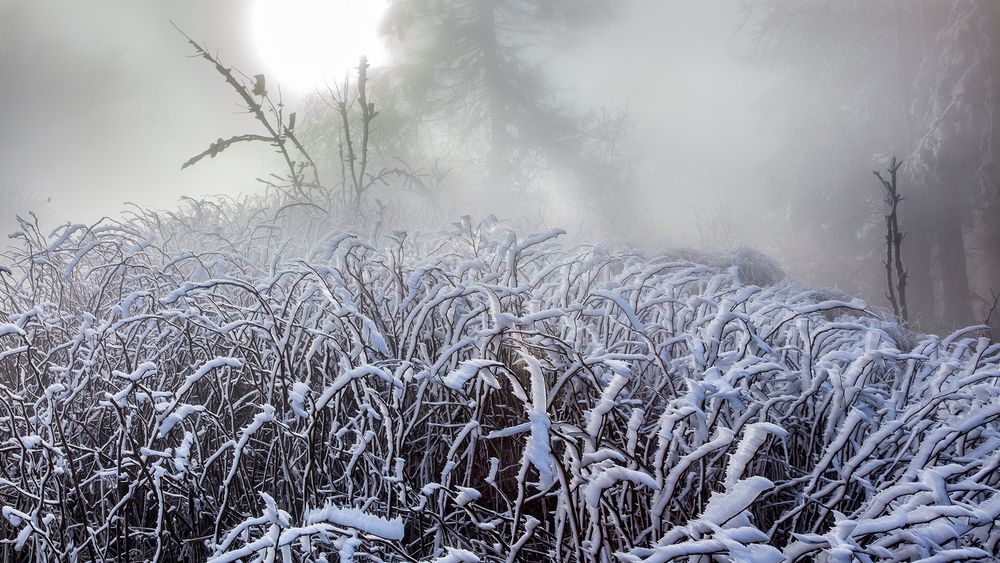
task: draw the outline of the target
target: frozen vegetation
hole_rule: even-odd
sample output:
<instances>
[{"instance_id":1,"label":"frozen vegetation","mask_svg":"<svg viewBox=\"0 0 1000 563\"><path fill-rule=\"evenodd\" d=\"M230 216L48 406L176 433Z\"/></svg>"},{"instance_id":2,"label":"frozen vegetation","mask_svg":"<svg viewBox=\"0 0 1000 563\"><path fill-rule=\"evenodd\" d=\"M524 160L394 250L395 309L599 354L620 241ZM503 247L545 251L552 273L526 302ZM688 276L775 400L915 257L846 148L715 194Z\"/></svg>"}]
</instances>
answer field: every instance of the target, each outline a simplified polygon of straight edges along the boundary
<instances>
[{"instance_id":1,"label":"frozen vegetation","mask_svg":"<svg viewBox=\"0 0 1000 563\"><path fill-rule=\"evenodd\" d=\"M709 555L720 561L984 560L997 555L1000 466L1000 348L975 327L946 338L911 335L862 302L796 286L755 255L660 257L559 243L559 230L530 237L494 224L462 221L436 237L392 233L372 239L334 231L312 205L277 206L218 200L193 203L178 213L136 211L123 222L63 226L48 234L27 221L0 262L0 548L4 560L192 559L217 561L666 561Z\"/></svg>"}]
</instances>

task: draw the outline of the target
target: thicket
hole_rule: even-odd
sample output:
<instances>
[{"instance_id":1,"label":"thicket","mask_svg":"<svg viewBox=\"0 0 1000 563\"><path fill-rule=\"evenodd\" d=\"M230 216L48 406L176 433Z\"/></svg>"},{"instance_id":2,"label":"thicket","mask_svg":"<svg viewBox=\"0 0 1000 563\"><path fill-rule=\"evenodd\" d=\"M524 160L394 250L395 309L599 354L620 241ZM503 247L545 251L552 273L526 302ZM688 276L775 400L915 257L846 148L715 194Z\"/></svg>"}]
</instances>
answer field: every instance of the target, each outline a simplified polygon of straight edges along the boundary
<instances>
[{"instance_id":1,"label":"thicket","mask_svg":"<svg viewBox=\"0 0 1000 563\"><path fill-rule=\"evenodd\" d=\"M856 300L841 300L782 281L758 287L740 276L753 267L715 267L588 246L566 247L554 241L559 231L525 238L494 223L463 220L439 236L387 235L376 241L329 229L326 215L313 206L247 199L192 201L174 214L136 210L121 221L60 227L48 235L24 220L17 247L3 256L0 283L0 548L5 560L29 554L34 559L386 560L507 561L519 560L665 561L697 554L756 561L804 560L822 553L834 560L985 558L997 555L1000 466L998 346L969 329L946 338L912 336Z\"/></svg>"}]
</instances>

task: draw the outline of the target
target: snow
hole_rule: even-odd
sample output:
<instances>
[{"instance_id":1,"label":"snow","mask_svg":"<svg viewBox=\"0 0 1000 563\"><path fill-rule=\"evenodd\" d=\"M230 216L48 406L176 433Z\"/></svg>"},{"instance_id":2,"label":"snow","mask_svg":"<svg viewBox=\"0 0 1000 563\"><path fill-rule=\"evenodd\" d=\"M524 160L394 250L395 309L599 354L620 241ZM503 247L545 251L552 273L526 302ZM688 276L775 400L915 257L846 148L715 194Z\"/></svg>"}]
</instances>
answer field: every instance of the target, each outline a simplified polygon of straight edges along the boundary
<instances>
[{"instance_id":1,"label":"snow","mask_svg":"<svg viewBox=\"0 0 1000 563\"><path fill-rule=\"evenodd\" d=\"M26 333L19 327L13 324L5 323L0 325L0 337L9 335L14 334L22 336L26 336Z\"/></svg>"},{"instance_id":2,"label":"snow","mask_svg":"<svg viewBox=\"0 0 1000 563\"><path fill-rule=\"evenodd\" d=\"M37 448L44 443L44 439L40 436L36 435L29 435L27 436L21 436L20 441L21 445L27 450L31 450Z\"/></svg>"},{"instance_id":3,"label":"snow","mask_svg":"<svg viewBox=\"0 0 1000 563\"><path fill-rule=\"evenodd\" d=\"M404 526L401 518L388 519L354 508L343 508L326 504L325 508L312 510L307 513L305 520L307 524L315 524L321 522L328 522L335 525L353 528L361 532L389 540L401 540L404 535Z\"/></svg>"},{"instance_id":4,"label":"snow","mask_svg":"<svg viewBox=\"0 0 1000 563\"><path fill-rule=\"evenodd\" d=\"M173 461L174 467L177 472L182 472L187 471L190 465L191 448L195 438L194 434L186 431L182 443L174 451L174 457Z\"/></svg>"},{"instance_id":5,"label":"snow","mask_svg":"<svg viewBox=\"0 0 1000 563\"><path fill-rule=\"evenodd\" d=\"M613 302L619 307L630 323L632 327L636 332L641 333L645 331L644 325L633 309L620 294L605 290L597 290L592 293L597 296L603 297Z\"/></svg>"},{"instance_id":6,"label":"snow","mask_svg":"<svg viewBox=\"0 0 1000 563\"><path fill-rule=\"evenodd\" d=\"M481 370L491 366L502 366L502 364L493 360L476 359L463 361L458 367L447 375L443 380L443 384L448 387L455 390L461 390L466 384L470 380Z\"/></svg>"},{"instance_id":7,"label":"snow","mask_svg":"<svg viewBox=\"0 0 1000 563\"><path fill-rule=\"evenodd\" d=\"M181 404L172 409L170 413L165 416L158 430L158 435L162 437L166 436L177 424L190 414L195 413L204 412L204 407L200 405Z\"/></svg>"},{"instance_id":8,"label":"snow","mask_svg":"<svg viewBox=\"0 0 1000 563\"><path fill-rule=\"evenodd\" d=\"M288 395L289 403L296 415L301 418L308 418L309 415L306 409L305 403L310 391L308 384L301 382L295 382L288 391Z\"/></svg>"},{"instance_id":9,"label":"snow","mask_svg":"<svg viewBox=\"0 0 1000 563\"><path fill-rule=\"evenodd\" d=\"M745 429L743 437L727 466L724 485L728 491L739 480L746 470L752 459L769 435L774 435L782 438L788 436L788 432L776 424L764 422L749 424Z\"/></svg>"},{"instance_id":10,"label":"snow","mask_svg":"<svg viewBox=\"0 0 1000 563\"><path fill-rule=\"evenodd\" d=\"M547 387L540 364L537 359L527 354L522 354L521 358L525 363L530 374L531 384L532 401L525 406L529 419L530 431L525 448L525 456L538 472L539 478L537 488L544 491L550 488L555 482L555 474L553 468L554 460L551 453L549 432L551 425L551 421L546 411L547 407L546 391Z\"/></svg>"},{"instance_id":11,"label":"snow","mask_svg":"<svg viewBox=\"0 0 1000 563\"><path fill-rule=\"evenodd\" d=\"M587 433L593 438L596 439L602 428L605 416L615 408L616 404L615 400L628 382L628 375L618 373L612 377L611 381L607 385L598 402L590 411L588 415L589 420L586 429Z\"/></svg>"},{"instance_id":12,"label":"snow","mask_svg":"<svg viewBox=\"0 0 1000 563\"><path fill-rule=\"evenodd\" d=\"M111 374L121 377L130 381L133 383L137 383L149 376L154 374L157 368L155 363L151 362L142 362L137 366L135 370L128 374L114 370Z\"/></svg>"},{"instance_id":13,"label":"snow","mask_svg":"<svg viewBox=\"0 0 1000 563\"><path fill-rule=\"evenodd\" d=\"M615 465L601 467L589 480L583 491L588 507L596 508L604 491L613 486L619 482L626 481L658 491L659 487L653 478L645 473Z\"/></svg>"},{"instance_id":14,"label":"snow","mask_svg":"<svg viewBox=\"0 0 1000 563\"><path fill-rule=\"evenodd\" d=\"M455 498L455 504L461 507L481 498L481 493L477 490L473 488L457 486L459 493Z\"/></svg>"},{"instance_id":15,"label":"snow","mask_svg":"<svg viewBox=\"0 0 1000 563\"><path fill-rule=\"evenodd\" d=\"M752 505L760 496L763 492L774 487L774 483L764 477L754 476L747 479L735 482L727 486L726 493L713 493L707 506L699 518L702 522L706 522L716 526L723 526Z\"/></svg>"},{"instance_id":16,"label":"snow","mask_svg":"<svg viewBox=\"0 0 1000 563\"><path fill-rule=\"evenodd\" d=\"M431 560L431 563L480 563L481 559L473 552L459 548L446 547L447 553L444 555Z\"/></svg>"}]
</instances>

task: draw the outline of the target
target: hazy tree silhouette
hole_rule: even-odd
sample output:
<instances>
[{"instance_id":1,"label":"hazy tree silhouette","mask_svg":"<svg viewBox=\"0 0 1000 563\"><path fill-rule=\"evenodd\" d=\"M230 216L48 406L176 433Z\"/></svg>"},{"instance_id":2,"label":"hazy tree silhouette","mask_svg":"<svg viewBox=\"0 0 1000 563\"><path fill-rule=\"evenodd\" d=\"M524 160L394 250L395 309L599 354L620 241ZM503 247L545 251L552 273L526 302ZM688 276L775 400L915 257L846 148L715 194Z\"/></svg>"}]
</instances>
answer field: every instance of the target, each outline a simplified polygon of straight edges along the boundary
<instances>
[{"instance_id":1,"label":"hazy tree silhouette","mask_svg":"<svg viewBox=\"0 0 1000 563\"><path fill-rule=\"evenodd\" d=\"M396 69L399 89L412 105L413 113L446 131L451 142L460 144L465 154L474 153L485 173L482 182L490 189L510 189L524 192L537 179L544 164L572 146L579 146L584 133L585 117L559 97L544 73L543 64L553 49L570 42L609 11L610 3L603 0L576 1L520 0L392 0L382 29L401 64Z\"/></svg>"},{"instance_id":2,"label":"hazy tree silhouette","mask_svg":"<svg viewBox=\"0 0 1000 563\"><path fill-rule=\"evenodd\" d=\"M879 294L881 216L866 179L875 155L895 152L907 162L901 170L910 186L908 241L903 257L909 268L912 315L922 328L933 330L974 321L970 274L977 275L980 293L1000 284L1000 259L988 251L978 260L967 261L968 241L978 248L995 248L997 233L981 210L997 208L996 174L997 80L995 69L999 67L996 31L1000 25L1000 4L987 0L960 2L829 2L812 0L795 4L794 10L780 0L746 3L747 24L743 34L749 54L758 61L788 69L786 91L799 92L800 105L789 105L783 96L780 109L799 130L787 140L807 165L807 170L786 163L775 169L778 196L788 204L782 212L815 226L810 235L782 239L802 244L796 252L804 269L818 277L848 283L870 295Z\"/></svg>"}]
</instances>

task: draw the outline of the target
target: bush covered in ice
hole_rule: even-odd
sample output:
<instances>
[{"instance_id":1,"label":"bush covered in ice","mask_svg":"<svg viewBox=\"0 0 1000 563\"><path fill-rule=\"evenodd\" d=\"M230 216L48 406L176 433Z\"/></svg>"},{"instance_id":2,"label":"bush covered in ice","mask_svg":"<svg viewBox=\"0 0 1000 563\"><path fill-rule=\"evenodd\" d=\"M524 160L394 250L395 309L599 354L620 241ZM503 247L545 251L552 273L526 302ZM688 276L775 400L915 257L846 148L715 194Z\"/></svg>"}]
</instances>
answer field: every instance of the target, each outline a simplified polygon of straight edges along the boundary
<instances>
[{"instance_id":1,"label":"bush covered in ice","mask_svg":"<svg viewBox=\"0 0 1000 563\"><path fill-rule=\"evenodd\" d=\"M250 211L216 200L174 215L138 212L126 221L63 226L49 236L27 221L0 265L0 547L6 561L32 552L36 559L384 560L489 561L540 560L665 561L703 554L734 561L990 558L997 555L1000 465L999 347L972 329L944 338L922 337L903 347L900 329L857 300L834 299L781 280L770 263L751 254L726 266L558 244L557 231L526 237L494 224L463 221L439 237L416 237L396 232L372 242L348 233L327 233L309 205Z\"/></svg>"}]
</instances>

